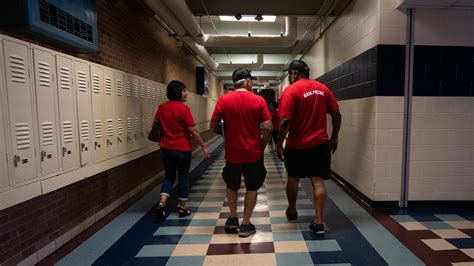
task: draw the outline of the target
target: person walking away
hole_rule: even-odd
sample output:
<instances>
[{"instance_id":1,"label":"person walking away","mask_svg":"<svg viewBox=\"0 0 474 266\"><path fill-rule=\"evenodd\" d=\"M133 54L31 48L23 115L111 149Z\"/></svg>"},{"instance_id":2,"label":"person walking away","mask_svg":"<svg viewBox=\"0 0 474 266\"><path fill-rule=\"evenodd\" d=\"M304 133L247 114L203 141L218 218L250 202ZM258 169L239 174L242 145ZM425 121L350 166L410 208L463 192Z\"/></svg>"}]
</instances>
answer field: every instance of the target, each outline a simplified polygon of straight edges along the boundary
<instances>
[{"instance_id":1,"label":"person walking away","mask_svg":"<svg viewBox=\"0 0 474 266\"><path fill-rule=\"evenodd\" d=\"M278 115L278 103L274 101L269 105L269 111L272 118L272 123L273 129L272 134L269 141L269 147L271 152L276 152L276 148L275 147L277 143L278 133L279 122Z\"/></svg>"}]
</instances>

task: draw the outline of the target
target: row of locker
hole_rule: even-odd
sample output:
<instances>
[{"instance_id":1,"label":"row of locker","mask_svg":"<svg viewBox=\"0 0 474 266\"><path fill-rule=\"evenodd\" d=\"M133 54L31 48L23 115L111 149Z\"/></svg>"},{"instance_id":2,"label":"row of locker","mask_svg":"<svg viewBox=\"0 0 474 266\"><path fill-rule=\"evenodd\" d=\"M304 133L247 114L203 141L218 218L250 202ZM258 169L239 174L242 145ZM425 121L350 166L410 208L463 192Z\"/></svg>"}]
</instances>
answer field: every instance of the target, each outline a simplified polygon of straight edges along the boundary
<instances>
[{"instance_id":1,"label":"row of locker","mask_svg":"<svg viewBox=\"0 0 474 266\"><path fill-rule=\"evenodd\" d=\"M165 101L165 85L139 77L85 61L5 36L0 36L1 43L0 62L1 70L0 77L0 152L6 156L5 160L0 160L0 191L11 186L19 186L37 178L52 176L102 161L155 144L146 139L157 105Z\"/></svg>"}]
</instances>

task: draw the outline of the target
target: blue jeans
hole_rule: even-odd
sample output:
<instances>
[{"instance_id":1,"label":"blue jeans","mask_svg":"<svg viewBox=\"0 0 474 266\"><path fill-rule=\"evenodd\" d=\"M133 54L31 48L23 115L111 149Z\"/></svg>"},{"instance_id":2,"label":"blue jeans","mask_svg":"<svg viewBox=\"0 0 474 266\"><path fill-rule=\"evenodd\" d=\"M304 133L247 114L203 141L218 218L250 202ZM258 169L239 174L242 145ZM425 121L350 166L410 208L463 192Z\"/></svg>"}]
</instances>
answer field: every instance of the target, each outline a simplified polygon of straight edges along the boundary
<instances>
[{"instance_id":1,"label":"blue jeans","mask_svg":"<svg viewBox=\"0 0 474 266\"><path fill-rule=\"evenodd\" d=\"M189 172L191 160L191 151L184 151L172 150L164 148L161 148L161 156L163 163L165 171L165 178L163 182L160 195L164 195L169 197L172 191L173 185L176 179L176 173L178 176L179 200L184 201L188 199L189 189Z\"/></svg>"}]
</instances>

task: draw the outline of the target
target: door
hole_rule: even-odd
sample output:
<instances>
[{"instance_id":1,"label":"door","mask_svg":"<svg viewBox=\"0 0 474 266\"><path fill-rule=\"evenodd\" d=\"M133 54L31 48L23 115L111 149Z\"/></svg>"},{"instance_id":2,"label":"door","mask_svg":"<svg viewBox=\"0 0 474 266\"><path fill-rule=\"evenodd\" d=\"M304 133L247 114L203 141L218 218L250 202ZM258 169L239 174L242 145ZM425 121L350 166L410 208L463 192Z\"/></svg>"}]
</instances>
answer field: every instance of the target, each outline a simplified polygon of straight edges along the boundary
<instances>
[{"instance_id":1,"label":"door","mask_svg":"<svg viewBox=\"0 0 474 266\"><path fill-rule=\"evenodd\" d=\"M7 157L8 159L7 149L6 134L5 129L9 128L5 122L7 121L4 116L5 112L4 113L4 108L6 108L6 92L4 84L4 74L2 70L0 73L0 191L10 186L10 178L9 180ZM0 41L0 69L4 69L3 61L3 45Z\"/></svg>"},{"instance_id":2,"label":"door","mask_svg":"<svg viewBox=\"0 0 474 266\"><path fill-rule=\"evenodd\" d=\"M105 112L105 89L104 82L103 71L101 67L96 65L90 65L91 75L91 83L92 105L93 129L94 134L92 158L93 162L98 162L102 161L106 159L106 139L107 133L106 129Z\"/></svg>"},{"instance_id":3,"label":"door","mask_svg":"<svg viewBox=\"0 0 474 266\"><path fill-rule=\"evenodd\" d=\"M126 120L127 98L126 100L125 90L124 73L117 71L115 71L114 74L116 93L116 115L117 113L116 122L116 131L117 135L116 142L116 154L119 155L125 154L127 151L127 147Z\"/></svg>"},{"instance_id":4,"label":"door","mask_svg":"<svg viewBox=\"0 0 474 266\"><path fill-rule=\"evenodd\" d=\"M92 162L92 127L91 123L92 119L91 102L90 80L89 67L88 63L81 61L74 61L74 77L75 81L74 84L76 93L78 125L79 127L79 146L81 165L86 165Z\"/></svg>"},{"instance_id":5,"label":"door","mask_svg":"<svg viewBox=\"0 0 474 266\"><path fill-rule=\"evenodd\" d=\"M104 85L105 91L104 95L105 99L105 111L106 133L106 158L111 158L115 156L116 144L116 108L116 91L114 79L114 72L110 69L104 68L103 75L104 73Z\"/></svg>"}]
</instances>

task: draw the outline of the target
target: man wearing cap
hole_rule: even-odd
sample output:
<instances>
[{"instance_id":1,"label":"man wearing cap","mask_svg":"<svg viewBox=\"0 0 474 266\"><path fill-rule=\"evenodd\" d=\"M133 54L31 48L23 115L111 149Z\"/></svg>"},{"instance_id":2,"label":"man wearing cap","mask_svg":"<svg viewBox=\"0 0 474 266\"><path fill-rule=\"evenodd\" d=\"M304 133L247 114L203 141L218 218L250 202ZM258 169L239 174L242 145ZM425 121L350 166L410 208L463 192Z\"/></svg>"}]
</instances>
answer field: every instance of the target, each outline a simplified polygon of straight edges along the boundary
<instances>
[{"instance_id":1,"label":"man wearing cap","mask_svg":"<svg viewBox=\"0 0 474 266\"><path fill-rule=\"evenodd\" d=\"M336 99L327 86L308 78L310 69L303 60L295 60L289 65L288 76L290 84L283 92L280 100L279 113L280 122L277 149L278 156L285 164L288 174L288 178L286 190L289 206L286 211L287 219L291 222L298 220L296 202L300 178L309 177L312 183L314 203L315 217L309 229L317 235L324 235L323 215L326 197L326 190L324 181L330 178L331 149L335 153L337 147L339 130L341 125L341 116ZM326 114L331 115L333 128L331 138L328 138ZM285 149L283 151L283 143L287 134Z\"/></svg>"},{"instance_id":2,"label":"man wearing cap","mask_svg":"<svg viewBox=\"0 0 474 266\"><path fill-rule=\"evenodd\" d=\"M256 232L255 226L249 221L256 203L258 189L263 185L266 175L263 159L263 152L269 140L272 130L271 117L264 99L252 93L253 79L249 70L238 67L232 75L235 90L220 97L212 114L210 126L212 131L222 135L219 121L223 120L225 141L225 157L226 163L222 174L227 186L227 195L230 212L225 224L226 231L230 229L239 229L239 236L246 237ZM240 229L237 215L237 192L240 187L242 174L246 189L243 220ZM261 124L263 129L263 140L261 136Z\"/></svg>"}]
</instances>

